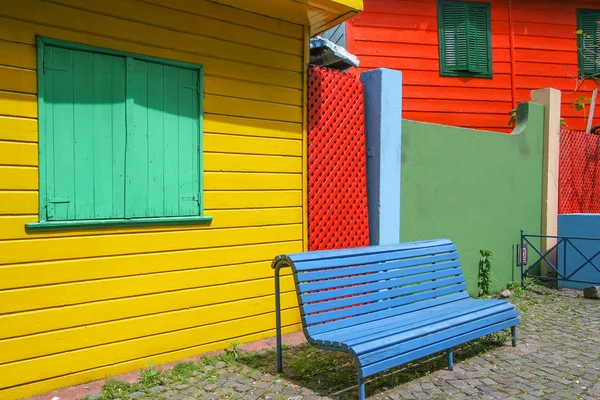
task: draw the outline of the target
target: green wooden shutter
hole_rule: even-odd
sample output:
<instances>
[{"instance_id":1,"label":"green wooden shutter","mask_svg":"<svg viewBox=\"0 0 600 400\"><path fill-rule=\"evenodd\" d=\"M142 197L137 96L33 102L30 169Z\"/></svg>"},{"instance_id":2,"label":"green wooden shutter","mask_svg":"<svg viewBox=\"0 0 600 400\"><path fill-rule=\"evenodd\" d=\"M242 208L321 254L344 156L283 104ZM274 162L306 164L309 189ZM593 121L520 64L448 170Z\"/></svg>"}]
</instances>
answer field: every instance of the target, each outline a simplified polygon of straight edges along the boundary
<instances>
[{"instance_id":1,"label":"green wooden shutter","mask_svg":"<svg viewBox=\"0 0 600 400\"><path fill-rule=\"evenodd\" d=\"M46 185L46 221L117 218L124 218L125 104L125 71L124 58L49 46L44 47L44 94L46 146L44 150L46 163L44 170Z\"/></svg>"},{"instance_id":2,"label":"green wooden shutter","mask_svg":"<svg viewBox=\"0 0 600 400\"><path fill-rule=\"evenodd\" d=\"M469 72L478 73L489 73L491 56L490 53L489 39L490 33L489 29L490 25L488 7L476 5L471 5L468 10L468 68Z\"/></svg>"},{"instance_id":3,"label":"green wooden shutter","mask_svg":"<svg viewBox=\"0 0 600 400\"><path fill-rule=\"evenodd\" d=\"M579 71L581 76L593 75L600 72L599 64L600 42L600 29L598 23L600 20L600 11L594 10L577 10L578 24L578 29L582 31L582 34L578 35L578 51Z\"/></svg>"},{"instance_id":4,"label":"green wooden shutter","mask_svg":"<svg viewBox=\"0 0 600 400\"><path fill-rule=\"evenodd\" d=\"M439 28L440 62L440 70L443 75L462 76L491 76L491 33L490 8L489 3L480 3L444 0L439 2L438 12Z\"/></svg>"},{"instance_id":5,"label":"green wooden shutter","mask_svg":"<svg viewBox=\"0 0 600 400\"><path fill-rule=\"evenodd\" d=\"M440 36L441 58L443 69L450 71L464 71L468 70L467 31L467 6L464 4L442 2L439 7L440 13Z\"/></svg>"},{"instance_id":6,"label":"green wooden shutter","mask_svg":"<svg viewBox=\"0 0 600 400\"><path fill-rule=\"evenodd\" d=\"M199 215L200 196L199 175L199 95L198 91L199 77L196 71L128 58L127 65L127 118L128 124L126 158L126 218L188 216Z\"/></svg>"}]
</instances>

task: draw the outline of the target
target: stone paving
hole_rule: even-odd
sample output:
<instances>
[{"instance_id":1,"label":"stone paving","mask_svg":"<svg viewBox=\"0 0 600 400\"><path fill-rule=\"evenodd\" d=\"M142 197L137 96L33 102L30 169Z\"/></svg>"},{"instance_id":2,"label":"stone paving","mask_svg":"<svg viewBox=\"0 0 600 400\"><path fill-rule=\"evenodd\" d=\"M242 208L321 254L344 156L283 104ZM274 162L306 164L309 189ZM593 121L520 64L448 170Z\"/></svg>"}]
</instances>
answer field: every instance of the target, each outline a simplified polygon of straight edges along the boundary
<instances>
[{"instance_id":1,"label":"stone paving","mask_svg":"<svg viewBox=\"0 0 600 400\"><path fill-rule=\"evenodd\" d=\"M583 299L581 292L540 288L511 299L520 310L522 323L518 329L519 338L517 348L511 348L507 335L497 336L455 350L455 371L448 371L445 367L446 358L442 355L377 376L367 382L368 399L526 399L600 399L600 300ZM200 363L190 364L188 370L181 366L179 373L145 376L146 385L137 392L125 394L127 388L120 391L116 389L93 395L88 398L154 399L185 400L198 399L277 399L300 400L333 399L357 399L355 382L356 372L351 359L342 354L330 352L323 353L306 345L285 349L285 373L281 376L274 375L275 356L272 351L257 353L241 354L234 350L221 357L206 358Z\"/></svg>"}]
</instances>

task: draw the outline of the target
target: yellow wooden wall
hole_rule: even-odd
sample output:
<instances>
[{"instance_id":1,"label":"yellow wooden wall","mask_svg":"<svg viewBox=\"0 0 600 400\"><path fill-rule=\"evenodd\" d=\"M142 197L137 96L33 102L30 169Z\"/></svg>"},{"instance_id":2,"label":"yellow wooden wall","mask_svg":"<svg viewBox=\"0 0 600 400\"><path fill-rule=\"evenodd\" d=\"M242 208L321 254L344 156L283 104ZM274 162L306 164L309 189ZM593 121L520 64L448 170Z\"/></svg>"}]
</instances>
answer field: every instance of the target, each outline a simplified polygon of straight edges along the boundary
<instances>
[{"instance_id":1,"label":"yellow wooden wall","mask_svg":"<svg viewBox=\"0 0 600 400\"><path fill-rule=\"evenodd\" d=\"M148 361L157 364L228 346L232 340L251 341L274 335L274 304L271 259L279 253L303 251L305 237L303 205L306 197L303 158L305 75L307 28L201 0L21 0L1 3L0 11L0 399L13 399L148 366ZM36 60L36 35L84 44L203 65L205 73L204 134L206 215L214 216L211 226L191 226L103 229L28 233L24 223L37 221L38 206ZM299 328L291 277L284 277L283 319L287 332Z\"/></svg>"}]
</instances>

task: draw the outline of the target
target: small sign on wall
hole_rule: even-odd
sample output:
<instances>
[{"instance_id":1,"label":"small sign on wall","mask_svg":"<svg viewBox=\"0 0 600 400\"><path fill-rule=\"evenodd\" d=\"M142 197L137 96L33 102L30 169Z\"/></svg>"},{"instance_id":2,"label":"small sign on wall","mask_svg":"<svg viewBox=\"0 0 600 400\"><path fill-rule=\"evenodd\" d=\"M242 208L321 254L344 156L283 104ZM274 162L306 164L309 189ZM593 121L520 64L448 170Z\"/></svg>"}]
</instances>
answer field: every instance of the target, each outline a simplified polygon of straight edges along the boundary
<instances>
[{"instance_id":1,"label":"small sign on wall","mask_svg":"<svg viewBox=\"0 0 600 400\"><path fill-rule=\"evenodd\" d=\"M523 244L523 246L519 245L517 245L517 266L519 267L524 266L528 264L528 246L527 244Z\"/></svg>"}]
</instances>

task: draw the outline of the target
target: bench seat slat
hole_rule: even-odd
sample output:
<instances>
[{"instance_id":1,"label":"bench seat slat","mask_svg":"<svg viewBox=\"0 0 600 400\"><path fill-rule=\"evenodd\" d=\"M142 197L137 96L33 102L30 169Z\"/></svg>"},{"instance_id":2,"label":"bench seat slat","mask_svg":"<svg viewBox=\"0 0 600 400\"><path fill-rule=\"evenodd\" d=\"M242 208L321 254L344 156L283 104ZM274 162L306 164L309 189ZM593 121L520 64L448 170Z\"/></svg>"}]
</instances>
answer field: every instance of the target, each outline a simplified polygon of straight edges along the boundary
<instances>
[{"instance_id":1,"label":"bench seat slat","mask_svg":"<svg viewBox=\"0 0 600 400\"><path fill-rule=\"evenodd\" d=\"M376 286L381 286L376 290L366 290L361 294L349 297L312 304L302 304L303 313L307 315L318 312L323 312L334 309L383 300L428 290L439 288L446 286L459 284L464 282L464 279L460 276L440 274L427 274L434 277L435 281L429 281L413 278L413 282L402 281L403 286L397 286L401 283L397 279L381 282ZM412 283L415 285L406 286L407 283ZM376 285L368 285L372 287Z\"/></svg>"},{"instance_id":2,"label":"bench seat slat","mask_svg":"<svg viewBox=\"0 0 600 400\"><path fill-rule=\"evenodd\" d=\"M429 291L386 300L386 301L374 303L334 311L330 311L319 314L305 315L303 319L306 325L310 325L320 323L337 319L351 317L380 310L382 309L400 306L436 297L437 304L442 304L447 301L445 295L462 291L466 291L466 284L460 284Z\"/></svg>"},{"instance_id":3,"label":"bench seat slat","mask_svg":"<svg viewBox=\"0 0 600 400\"><path fill-rule=\"evenodd\" d=\"M369 353L374 357L389 354L390 350L398 354L404 352L404 345L409 347L414 346L416 340L420 338L431 337L435 334L436 338L444 338L445 335L455 335L456 332L461 332L479 327L489 320L494 322L513 318L517 316L513 306L509 304L499 304L493 307L433 323L416 329L409 329L395 333L384 338L368 337L364 337L362 343L352 345L353 352L358 355ZM348 343L343 343L342 347L348 348Z\"/></svg>"},{"instance_id":4,"label":"bench seat slat","mask_svg":"<svg viewBox=\"0 0 600 400\"><path fill-rule=\"evenodd\" d=\"M457 255L455 245L451 244L436 246L426 247L410 250L399 250L382 253L375 257L371 255L360 255L348 257L341 257L322 260L295 261L291 255L295 267L297 272L316 271L320 271L334 268L346 267L364 264L372 264L383 263L391 261L408 260L413 259L417 260L423 257L429 257L438 254L443 254L452 253Z\"/></svg>"},{"instance_id":5,"label":"bench seat slat","mask_svg":"<svg viewBox=\"0 0 600 400\"><path fill-rule=\"evenodd\" d=\"M405 353L394 356L379 362L368 365L363 364L363 358L357 358L364 377L370 376L377 373L394 367L456 346L481 337L519 324L518 318L513 318L489 325L478 324L479 328L459 335L442 340L434 336L429 340L430 344L426 346L423 342L421 346L416 347L412 350Z\"/></svg>"},{"instance_id":6,"label":"bench seat slat","mask_svg":"<svg viewBox=\"0 0 600 400\"><path fill-rule=\"evenodd\" d=\"M368 255L373 256L372 260L376 261L378 257L387 253L394 252L401 250L410 250L427 247L432 247L448 245L454 245L449 239L435 239L433 240L428 240L405 243L385 245L354 248L333 250L326 250L289 254L288 257L295 263L300 263L313 260L324 260Z\"/></svg>"},{"instance_id":7,"label":"bench seat slat","mask_svg":"<svg viewBox=\"0 0 600 400\"><path fill-rule=\"evenodd\" d=\"M339 338L350 338L362 335L365 330L385 330L386 326L397 324L402 325L405 320L414 320L427 319L431 313L449 313L459 309L467 309L475 306L475 299L465 298L460 300L441 305L433 305L426 308L399 314L362 322L357 322L345 327L311 335L314 341L326 345L326 341L332 338L336 340Z\"/></svg>"},{"instance_id":8,"label":"bench seat slat","mask_svg":"<svg viewBox=\"0 0 600 400\"><path fill-rule=\"evenodd\" d=\"M412 303L402 305L398 307L391 307L387 309L349 318L326 323L327 324L319 324L310 326L304 325L304 330L309 341L312 341L312 335L318 334L348 327L356 324L365 323L372 321L379 320L394 316L401 316L411 312L426 310L432 307L440 305L438 299L434 298ZM445 296L447 303L455 302L470 298L467 292L459 292Z\"/></svg>"},{"instance_id":9,"label":"bench seat slat","mask_svg":"<svg viewBox=\"0 0 600 400\"><path fill-rule=\"evenodd\" d=\"M458 259L458 254L455 250L451 252L426 257L414 258L406 258L364 265L366 260L359 266L349 266L343 265L336 268L323 270L321 269L309 272L302 272L297 274L297 282L300 283L337 278L347 276L378 272L380 271L391 270L410 267L417 267L420 265L424 265L454 260Z\"/></svg>"},{"instance_id":10,"label":"bench seat slat","mask_svg":"<svg viewBox=\"0 0 600 400\"><path fill-rule=\"evenodd\" d=\"M378 282L390 279L396 279L408 276L416 275L459 267L461 262L454 260L420 267L396 269L389 271L373 272L375 273L342 278L330 279L315 282L298 284L298 289L303 293L336 288L341 288L345 286L356 285L365 285L372 282ZM455 270L456 275L460 275L462 271Z\"/></svg>"},{"instance_id":11,"label":"bench seat slat","mask_svg":"<svg viewBox=\"0 0 600 400\"><path fill-rule=\"evenodd\" d=\"M305 304L348 296L352 296L364 293L391 288L403 285L403 282L418 283L433 279L439 279L451 276L462 276L461 271L456 264L452 264L448 263L447 268L439 268L437 272L425 273L408 278L403 276L396 278L392 273L380 272L371 275L380 275L381 278L367 277L360 283L349 283L345 280L343 285L339 285L332 286L330 290L325 290L318 292L299 289L301 292L298 297L301 304Z\"/></svg>"},{"instance_id":12,"label":"bench seat slat","mask_svg":"<svg viewBox=\"0 0 600 400\"><path fill-rule=\"evenodd\" d=\"M473 299L465 299L465 300L431 308L424 312L416 312L405 315L353 326L342 331L334 331L314 336L315 342L320 345L333 346L337 346L347 348L369 341L389 337L395 334L407 331L465 315L469 313L480 311L504 304L503 302L495 301L468 301Z\"/></svg>"}]
</instances>

